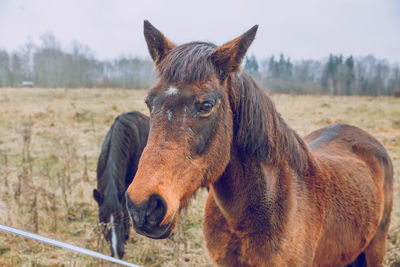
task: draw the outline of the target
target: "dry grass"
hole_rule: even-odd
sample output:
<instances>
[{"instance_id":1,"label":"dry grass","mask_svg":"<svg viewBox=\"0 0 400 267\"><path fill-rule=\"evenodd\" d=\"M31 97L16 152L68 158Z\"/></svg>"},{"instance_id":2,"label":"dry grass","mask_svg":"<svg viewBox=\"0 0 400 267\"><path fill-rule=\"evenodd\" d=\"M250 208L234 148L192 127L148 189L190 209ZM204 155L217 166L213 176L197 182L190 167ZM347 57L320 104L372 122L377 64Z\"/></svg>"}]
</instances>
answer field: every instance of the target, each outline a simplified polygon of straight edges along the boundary
<instances>
[{"instance_id":1,"label":"dry grass","mask_svg":"<svg viewBox=\"0 0 400 267\"><path fill-rule=\"evenodd\" d=\"M32 231L108 254L109 248L100 234L97 222L97 206L92 197L92 190L96 184L95 168L102 141L115 116L125 111L138 110L147 113L143 100L146 92L142 90L136 91L107 89L18 89L0 89L0 222ZM366 130L378 138L391 153L395 169L395 199L385 267L400 263L400 98L305 96L273 95L273 98L279 110L293 128L303 134L335 122L354 124ZM175 235L170 239L161 241L148 239L133 233L126 248L125 260L147 266L210 266L211 264L202 236L201 224L206 192L202 191L197 194L191 205L181 217ZM78 266L109 265L91 258L0 232L0 266L28 265L55 266L69 265Z\"/></svg>"}]
</instances>

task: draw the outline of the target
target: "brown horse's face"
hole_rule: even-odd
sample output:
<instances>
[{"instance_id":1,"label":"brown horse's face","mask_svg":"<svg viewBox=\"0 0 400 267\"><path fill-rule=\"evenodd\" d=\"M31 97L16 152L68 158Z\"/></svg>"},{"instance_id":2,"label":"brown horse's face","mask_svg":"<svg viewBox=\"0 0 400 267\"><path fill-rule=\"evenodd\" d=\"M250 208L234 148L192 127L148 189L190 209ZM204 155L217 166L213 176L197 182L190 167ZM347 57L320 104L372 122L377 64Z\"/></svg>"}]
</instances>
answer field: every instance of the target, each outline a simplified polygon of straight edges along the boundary
<instances>
[{"instance_id":1,"label":"brown horse's face","mask_svg":"<svg viewBox=\"0 0 400 267\"><path fill-rule=\"evenodd\" d=\"M229 161L230 147L232 140L232 116L228 98L216 77L203 84L177 85L160 83L150 90L146 102L150 111L150 133L147 145L142 155L137 173L132 183L128 189L128 193L131 201L128 206L131 213L135 230L140 233L155 238L167 238L176 224L179 210L187 205L189 199L198 188L208 185L221 175Z\"/></svg>"},{"instance_id":2,"label":"brown horse's face","mask_svg":"<svg viewBox=\"0 0 400 267\"><path fill-rule=\"evenodd\" d=\"M180 82L168 81L168 77L161 77L160 81L151 89L147 97L146 102L150 112L150 129L149 138L140 160L137 173L127 191L128 198L127 208L135 229L139 233L152 238L165 238L169 236L175 227L180 209L186 206L191 196L200 188L215 182L222 174L230 160L230 153L233 137L233 118L231 106L232 99L226 79L229 74L237 70L244 55L255 35L256 27L240 37L218 48L212 46L206 62L214 62L212 66L208 68L212 74L200 81L189 82L184 76ZM178 66L186 65L179 70L174 69L166 71L173 74L179 71L183 76L194 74L187 71L189 63L193 63L193 58L185 56L186 62L180 62L181 58L174 45L149 23L145 21L145 35L150 53L158 69L163 69L160 65L169 53L178 55ZM195 64L191 66L193 72L205 65ZM198 50L193 56L198 55L202 50Z\"/></svg>"}]
</instances>

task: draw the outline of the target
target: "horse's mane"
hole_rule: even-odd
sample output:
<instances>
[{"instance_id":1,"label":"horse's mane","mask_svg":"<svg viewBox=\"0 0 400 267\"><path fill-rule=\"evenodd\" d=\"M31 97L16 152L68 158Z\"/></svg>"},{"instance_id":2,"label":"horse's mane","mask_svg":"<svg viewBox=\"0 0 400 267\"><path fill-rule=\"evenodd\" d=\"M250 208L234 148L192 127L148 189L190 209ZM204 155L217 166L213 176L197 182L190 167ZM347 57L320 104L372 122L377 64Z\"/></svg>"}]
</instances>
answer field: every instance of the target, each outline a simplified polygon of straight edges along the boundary
<instances>
[{"instance_id":1,"label":"horse's mane","mask_svg":"<svg viewBox=\"0 0 400 267\"><path fill-rule=\"evenodd\" d=\"M129 165L131 160L131 156L133 144L136 146L138 145L140 135L139 130L136 126L138 122L132 115L133 113L140 114L136 112L130 112L119 115L112 124L106 136L99 159L97 168L98 184L98 189L103 193L108 183L113 181L119 193L123 193L126 189L125 180L126 175L129 170ZM112 175L112 179L108 178L105 172L110 172L107 174Z\"/></svg>"},{"instance_id":2,"label":"horse's mane","mask_svg":"<svg viewBox=\"0 0 400 267\"><path fill-rule=\"evenodd\" d=\"M279 164L282 160L286 159L293 168L299 172L303 172L307 164L308 157L307 146L297 133L290 128L281 117L270 98L261 90L251 76L244 72L240 72L232 74L226 79L230 89L230 100L235 122L235 127L234 131L235 141L240 153L245 157L251 156L261 160L266 160L275 164ZM212 76L217 74L216 69L212 61L212 57L217 48L213 43L199 42L192 42L173 48L160 63L157 67L160 78L169 83L182 83L186 84L199 83L206 81Z\"/></svg>"},{"instance_id":3,"label":"horse's mane","mask_svg":"<svg viewBox=\"0 0 400 267\"><path fill-rule=\"evenodd\" d=\"M241 154L276 164L280 163L284 160L288 160L289 164L297 171L302 173L308 165L308 149L306 144L298 134L288 126L277 111L273 102L258 86L251 76L244 72L229 76L227 85L231 87L231 103L234 114L235 136L235 140L240 153Z\"/></svg>"}]
</instances>

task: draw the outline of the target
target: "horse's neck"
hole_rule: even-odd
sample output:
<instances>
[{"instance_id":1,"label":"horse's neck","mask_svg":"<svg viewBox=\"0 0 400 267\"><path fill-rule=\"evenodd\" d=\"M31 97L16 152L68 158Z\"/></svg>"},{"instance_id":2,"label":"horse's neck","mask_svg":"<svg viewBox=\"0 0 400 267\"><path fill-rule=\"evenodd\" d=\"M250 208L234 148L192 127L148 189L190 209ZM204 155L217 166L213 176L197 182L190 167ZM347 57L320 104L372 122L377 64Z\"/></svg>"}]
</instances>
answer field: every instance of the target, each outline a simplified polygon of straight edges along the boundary
<instances>
[{"instance_id":1,"label":"horse's neck","mask_svg":"<svg viewBox=\"0 0 400 267\"><path fill-rule=\"evenodd\" d=\"M105 182L106 186L114 187L121 193L125 191L127 186L126 182L127 178L126 176L130 174L131 170L130 161L133 157L132 152L130 152L135 150L129 146L125 146L118 144L113 146L112 151L111 149L109 158L112 159L109 161L105 170L107 178ZM124 149L128 151L126 155L120 150Z\"/></svg>"},{"instance_id":2,"label":"horse's neck","mask_svg":"<svg viewBox=\"0 0 400 267\"><path fill-rule=\"evenodd\" d=\"M212 190L213 196L220 211L224 216L228 224L235 230L239 229L250 232L257 232L261 235L271 233L278 233L282 232L282 222L290 211L290 202L293 197L292 193L293 183L297 178L294 170L290 168L288 164L277 166L252 159L241 161L238 156L234 156L224 173L217 182L213 183ZM276 204L279 203L279 208Z\"/></svg>"},{"instance_id":3,"label":"horse's neck","mask_svg":"<svg viewBox=\"0 0 400 267\"><path fill-rule=\"evenodd\" d=\"M123 185L124 181L121 180L126 177L120 177L119 173L110 165L108 165L104 171L102 183L101 182L100 188L106 195L111 194L118 194L124 192L124 190ZM118 179L122 179L120 180L122 181L115 180Z\"/></svg>"},{"instance_id":4,"label":"horse's neck","mask_svg":"<svg viewBox=\"0 0 400 267\"><path fill-rule=\"evenodd\" d=\"M104 181L104 191L105 193L109 193L118 192L119 190L118 185L113 176L111 175L110 175L107 177L109 178Z\"/></svg>"}]
</instances>

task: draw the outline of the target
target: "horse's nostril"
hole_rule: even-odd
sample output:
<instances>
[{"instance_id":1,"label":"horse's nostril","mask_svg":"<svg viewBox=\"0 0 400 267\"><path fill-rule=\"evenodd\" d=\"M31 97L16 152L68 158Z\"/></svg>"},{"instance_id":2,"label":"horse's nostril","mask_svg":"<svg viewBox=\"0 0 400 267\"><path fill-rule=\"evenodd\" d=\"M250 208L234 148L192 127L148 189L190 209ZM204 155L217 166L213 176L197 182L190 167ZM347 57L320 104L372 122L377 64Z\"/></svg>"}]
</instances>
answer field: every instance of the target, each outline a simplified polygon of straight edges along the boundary
<instances>
[{"instance_id":1,"label":"horse's nostril","mask_svg":"<svg viewBox=\"0 0 400 267\"><path fill-rule=\"evenodd\" d=\"M154 225L155 225L161 222L164 217L166 213L167 207L165 202L163 198L158 195L152 195L149 200L148 207L146 211L146 220L149 224Z\"/></svg>"},{"instance_id":2,"label":"horse's nostril","mask_svg":"<svg viewBox=\"0 0 400 267\"><path fill-rule=\"evenodd\" d=\"M153 194L145 202L140 205L136 205L128 196L127 201L127 209L131 219L132 219L133 226L136 232L154 238L165 238L169 236L170 230L170 224L160 225L166 215L168 207L166 201L159 195Z\"/></svg>"},{"instance_id":3,"label":"horse's nostril","mask_svg":"<svg viewBox=\"0 0 400 267\"><path fill-rule=\"evenodd\" d=\"M157 207L161 201L155 198L154 198L150 200L146 213L146 216L149 216Z\"/></svg>"},{"instance_id":4,"label":"horse's nostril","mask_svg":"<svg viewBox=\"0 0 400 267\"><path fill-rule=\"evenodd\" d=\"M153 211L147 218L148 221L155 221L162 222L160 221L164 218L166 211L166 207L164 205L160 205L155 209Z\"/></svg>"},{"instance_id":5,"label":"horse's nostril","mask_svg":"<svg viewBox=\"0 0 400 267\"><path fill-rule=\"evenodd\" d=\"M160 225L159 225L164 218L167 211L167 206L165 200L160 196L155 194L150 196L146 202L139 206L136 206L128 197L128 209L132 219L134 227L136 231L143 232L150 234L155 231L159 231Z\"/></svg>"}]
</instances>

